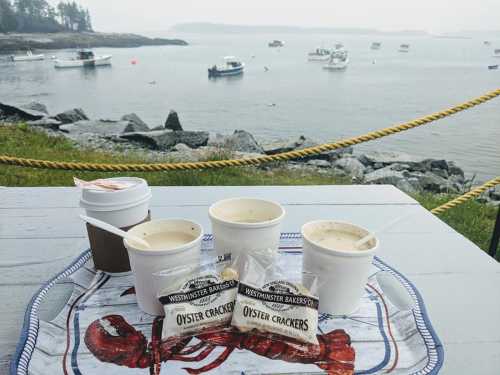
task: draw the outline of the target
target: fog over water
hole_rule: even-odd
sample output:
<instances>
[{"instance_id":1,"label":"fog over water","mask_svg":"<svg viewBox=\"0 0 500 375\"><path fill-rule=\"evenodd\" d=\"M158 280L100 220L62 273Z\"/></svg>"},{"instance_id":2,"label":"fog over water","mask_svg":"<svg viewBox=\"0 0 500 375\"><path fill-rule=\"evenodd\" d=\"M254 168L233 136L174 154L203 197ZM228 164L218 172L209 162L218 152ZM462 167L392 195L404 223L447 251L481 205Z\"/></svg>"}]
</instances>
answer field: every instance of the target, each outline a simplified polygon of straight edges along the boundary
<instances>
[{"instance_id":1,"label":"fog over water","mask_svg":"<svg viewBox=\"0 0 500 375\"><path fill-rule=\"evenodd\" d=\"M174 24L185 22L217 22L233 24L269 25L287 25L373 28L387 30L397 30L420 29L436 33L476 29L486 30L499 29L498 18L500 11L500 0L421 0L417 1L383 0L372 1L362 0L341 1L337 0L257 0L247 1L221 0L171 0L167 1L151 0L78 0L78 2L90 9L96 29L104 31L120 31L125 32L151 30L167 30ZM48 0L56 5L60 0Z\"/></svg>"}]
</instances>

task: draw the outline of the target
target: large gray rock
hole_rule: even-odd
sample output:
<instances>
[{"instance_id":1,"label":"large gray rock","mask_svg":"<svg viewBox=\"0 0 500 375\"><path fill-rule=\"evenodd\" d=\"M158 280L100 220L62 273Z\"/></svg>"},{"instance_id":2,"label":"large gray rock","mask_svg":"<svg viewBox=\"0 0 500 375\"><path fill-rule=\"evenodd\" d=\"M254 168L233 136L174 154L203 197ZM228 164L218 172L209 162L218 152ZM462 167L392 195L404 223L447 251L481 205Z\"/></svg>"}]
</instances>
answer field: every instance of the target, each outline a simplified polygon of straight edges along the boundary
<instances>
[{"instance_id":1,"label":"large gray rock","mask_svg":"<svg viewBox=\"0 0 500 375\"><path fill-rule=\"evenodd\" d=\"M224 139L222 143L222 147L232 151L235 151L247 153L255 153L262 154L264 151L262 147L258 144L253 135L246 131L242 130L236 130L232 135L224 137Z\"/></svg>"},{"instance_id":2,"label":"large gray rock","mask_svg":"<svg viewBox=\"0 0 500 375\"><path fill-rule=\"evenodd\" d=\"M121 138L129 140L143 145L149 148L161 150L169 150L177 144L182 143L191 148L196 148L207 145L209 135L208 132L182 131L159 130L157 131L128 133L121 135Z\"/></svg>"},{"instance_id":3,"label":"large gray rock","mask_svg":"<svg viewBox=\"0 0 500 375\"><path fill-rule=\"evenodd\" d=\"M462 180L463 180L465 176L464 172L461 168L457 166L455 162L451 161L449 162L448 163L448 172L450 176L461 176Z\"/></svg>"},{"instance_id":4,"label":"large gray rock","mask_svg":"<svg viewBox=\"0 0 500 375\"><path fill-rule=\"evenodd\" d=\"M40 113L44 113L45 115L49 115L47 107L43 104L38 102L31 102L27 104L21 106L21 108L26 110L33 111Z\"/></svg>"},{"instance_id":5,"label":"large gray rock","mask_svg":"<svg viewBox=\"0 0 500 375\"><path fill-rule=\"evenodd\" d=\"M421 157L413 156L408 154L392 152L381 152L375 151L373 152L366 153L358 156L359 161L366 166L373 166L377 164L384 166L396 163L411 165L424 162L426 159Z\"/></svg>"},{"instance_id":6,"label":"large gray rock","mask_svg":"<svg viewBox=\"0 0 500 375\"><path fill-rule=\"evenodd\" d=\"M28 108L24 108L24 106L16 106L0 103L0 119L11 121L31 121L38 120L46 116L46 113Z\"/></svg>"},{"instance_id":7,"label":"large gray rock","mask_svg":"<svg viewBox=\"0 0 500 375\"><path fill-rule=\"evenodd\" d=\"M76 108L57 114L54 118L64 124L69 124L84 120L90 120L81 108Z\"/></svg>"},{"instance_id":8,"label":"large gray rock","mask_svg":"<svg viewBox=\"0 0 500 375\"><path fill-rule=\"evenodd\" d=\"M172 151L177 152L188 152L192 150L193 149L183 143L179 143L172 147Z\"/></svg>"},{"instance_id":9,"label":"large gray rock","mask_svg":"<svg viewBox=\"0 0 500 375\"><path fill-rule=\"evenodd\" d=\"M396 186L401 180L405 180L408 175L408 173L404 171L397 171L390 168L389 166L383 168L375 170L372 172L364 175L364 179L366 183L371 184L391 184Z\"/></svg>"},{"instance_id":10,"label":"large gray rock","mask_svg":"<svg viewBox=\"0 0 500 375\"><path fill-rule=\"evenodd\" d=\"M353 157L344 157L339 159L334 162L334 166L341 169L345 171L347 175L354 177L359 180L363 178L366 168L360 161Z\"/></svg>"},{"instance_id":11,"label":"large gray rock","mask_svg":"<svg viewBox=\"0 0 500 375\"><path fill-rule=\"evenodd\" d=\"M353 148L351 147L343 147L345 148L337 149L332 151L328 151L318 155L317 158L325 158L325 160L334 161L347 156L353 155Z\"/></svg>"},{"instance_id":12,"label":"large gray rock","mask_svg":"<svg viewBox=\"0 0 500 375\"><path fill-rule=\"evenodd\" d=\"M428 159L427 161L429 164L431 170L443 170L448 171L449 169L448 162L445 160Z\"/></svg>"},{"instance_id":13,"label":"large gray rock","mask_svg":"<svg viewBox=\"0 0 500 375\"><path fill-rule=\"evenodd\" d=\"M121 120L123 121L127 121L132 124L134 129L136 129L132 131L149 131L150 129L148 125L136 114L135 113L132 113L122 116Z\"/></svg>"},{"instance_id":14,"label":"large gray rock","mask_svg":"<svg viewBox=\"0 0 500 375\"><path fill-rule=\"evenodd\" d=\"M422 190L431 192L440 193L450 192L451 193L458 193L459 191L456 185L446 179L435 174L431 172L427 172L419 178L419 183L422 189Z\"/></svg>"},{"instance_id":15,"label":"large gray rock","mask_svg":"<svg viewBox=\"0 0 500 375\"><path fill-rule=\"evenodd\" d=\"M165 122L164 128L176 131L182 131L183 129L180 123L177 112L173 110L171 110Z\"/></svg>"},{"instance_id":16,"label":"large gray rock","mask_svg":"<svg viewBox=\"0 0 500 375\"><path fill-rule=\"evenodd\" d=\"M432 167L431 172L434 174L445 179L448 179L449 177L449 175L447 169L443 169L433 168Z\"/></svg>"},{"instance_id":17,"label":"large gray rock","mask_svg":"<svg viewBox=\"0 0 500 375\"><path fill-rule=\"evenodd\" d=\"M331 163L325 160L309 160L306 164L310 166L316 167L319 168L330 168L332 167Z\"/></svg>"},{"instance_id":18,"label":"large gray rock","mask_svg":"<svg viewBox=\"0 0 500 375\"><path fill-rule=\"evenodd\" d=\"M390 167L392 170L399 171L410 170L410 166L408 164L398 163L394 163L396 164L391 164Z\"/></svg>"},{"instance_id":19,"label":"large gray rock","mask_svg":"<svg viewBox=\"0 0 500 375\"><path fill-rule=\"evenodd\" d=\"M74 135L90 133L101 135L115 135L139 131L143 128L140 125L138 130L135 123L127 121L94 120L80 121L74 123L59 126L59 130Z\"/></svg>"},{"instance_id":20,"label":"large gray rock","mask_svg":"<svg viewBox=\"0 0 500 375\"><path fill-rule=\"evenodd\" d=\"M262 148L264 153L270 155L302 149L318 145L318 143L311 139L301 135L298 139L294 140L277 140L267 143L263 144Z\"/></svg>"},{"instance_id":21,"label":"large gray rock","mask_svg":"<svg viewBox=\"0 0 500 375\"><path fill-rule=\"evenodd\" d=\"M27 125L33 126L42 127L47 129L58 130L60 125L62 125L63 124L59 121L51 118L46 117L39 120L27 121Z\"/></svg>"},{"instance_id":22,"label":"large gray rock","mask_svg":"<svg viewBox=\"0 0 500 375\"><path fill-rule=\"evenodd\" d=\"M418 184L412 183L413 182L408 179L403 179L398 181L395 185L397 188L405 192L405 193L412 194L416 193L420 191L420 187Z\"/></svg>"}]
</instances>

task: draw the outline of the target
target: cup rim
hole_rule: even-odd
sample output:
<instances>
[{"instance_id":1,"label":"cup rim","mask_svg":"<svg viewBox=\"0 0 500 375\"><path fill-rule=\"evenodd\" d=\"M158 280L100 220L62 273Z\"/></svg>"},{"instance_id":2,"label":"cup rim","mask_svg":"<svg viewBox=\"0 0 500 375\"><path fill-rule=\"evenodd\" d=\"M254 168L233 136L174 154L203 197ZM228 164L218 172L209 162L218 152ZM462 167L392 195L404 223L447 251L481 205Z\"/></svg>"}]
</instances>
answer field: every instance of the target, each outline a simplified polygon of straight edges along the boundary
<instances>
[{"instance_id":1,"label":"cup rim","mask_svg":"<svg viewBox=\"0 0 500 375\"><path fill-rule=\"evenodd\" d=\"M361 251L353 251L336 249L332 249L321 245L316 242L311 240L305 235L304 231L306 226L323 223L331 223L346 224L360 229L370 233L367 229L359 225L350 222L338 220L317 220L308 222L302 225L301 230L301 234L304 242L306 241L315 247L315 249L328 254L347 257L363 257L372 255L378 250L379 244L379 240L377 236L374 237L375 243L373 247L369 249Z\"/></svg>"},{"instance_id":2,"label":"cup rim","mask_svg":"<svg viewBox=\"0 0 500 375\"><path fill-rule=\"evenodd\" d=\"M212 204L209 208L208 213L211 220L218 223L226 226L238 228L243 229L247 229L260 228L272 226L277 224L281 222L285 216L286 212L283 206L276 201L264 199L247 197L239 197L235 198L231 198L220 200ZM234 201L252 201L269 203L279 208L281 212L279 216L273 219L260 222L252 223L233 222L221 218L213 213L213 211L218 205Z\"/></svg>"},{"instance_id":3,"label":"cup rim","mask_svg":"<svg viewBox=\"0 0 500 375\"><path fill-rule=\"evenodd\" d=\"M131 230L135 230L137 228L160 222L164 223L171 222L177 222L181 221L187 223L196 227L199 231L199 235L193 240L174 249L155 250L139 249L133 246L128 242L126 238L123 239L123 243L127 250L137 254L148 256L160 256L179 253L187 249L191 248L201 242L204 235L203 227L198 223L194 221L186 219L180 218L170 218L168 219L157 219L142 223L131 228Z\"/></svg>"}]
</instances>

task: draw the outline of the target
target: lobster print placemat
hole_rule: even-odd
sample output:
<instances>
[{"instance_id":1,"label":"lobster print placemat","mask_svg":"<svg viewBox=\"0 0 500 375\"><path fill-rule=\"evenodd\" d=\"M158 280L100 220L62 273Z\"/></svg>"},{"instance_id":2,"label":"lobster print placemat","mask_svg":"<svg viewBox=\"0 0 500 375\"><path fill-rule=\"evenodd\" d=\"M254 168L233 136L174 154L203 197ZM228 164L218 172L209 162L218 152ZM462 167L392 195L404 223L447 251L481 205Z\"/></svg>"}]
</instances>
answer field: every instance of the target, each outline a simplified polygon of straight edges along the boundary
<instances>
[{"instance_id":1,"label":"lobster print placemat","mask_svg":"<svg viewBox=\"0 0 500 375\"><path fill-rule=\"evenodd\" d=\"M41 288L27 308L24 325L17 351L11 364L11 374L69 374L73 375L120 374L316 374L326 373L333 375L372 374L384 373L425 375L438 373L443 361L443 348L430 323L421 295L408 279L378 258L373 261L373 272L367 285L360 309L352 316L320 315L318 335L319 346L289 344L270 340L264 335L243 334L232 330L193 337L161 340L162 319L142 313L136 305L132 274L111 275L94 270L89 250L79 256L71 265ZM48 291L57 283L69 281L74 285L73 294L62 310L52 322L38 320L38 312ZM282 234L281 243L282 261L289 270L300 270L302 240L299 233ZM203 254L210 254L213 239L208 234L203 241ZM395 289L399 289L399 294L392 295Z\"/></svg>"}]
</instances>

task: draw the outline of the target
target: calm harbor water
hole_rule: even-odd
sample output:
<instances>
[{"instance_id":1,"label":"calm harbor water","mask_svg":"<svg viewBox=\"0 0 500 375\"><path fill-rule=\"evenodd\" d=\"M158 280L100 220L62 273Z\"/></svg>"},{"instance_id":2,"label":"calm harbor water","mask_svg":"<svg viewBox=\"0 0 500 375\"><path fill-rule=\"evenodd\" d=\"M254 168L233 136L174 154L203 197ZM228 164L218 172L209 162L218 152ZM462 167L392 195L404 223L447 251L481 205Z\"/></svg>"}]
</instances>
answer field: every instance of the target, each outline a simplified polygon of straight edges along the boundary
<instances>
[{"instance_id":1,"label":"calm harbor water","mask_svg":"<svg viewBox=\"0 0 500 375\"><path fill-rule=\"evenodd\" d=\"M236 129L246 129L260 138L285 138L305 135L323 141L356 135L418 117L442 109L496 88L500 87L500 70L488 70L486 66L500 63L500 59L492 57L493 48L500 48L500 40L492 40L492 46L484 46L480 39L444 39L427 37L328 35L303 34L269 35L210 35L188 34L175 36L186 39L191 45L187 47L148 47L133 49L95 49L96 54L113 54L112 68L55 70L51 61L26 63L0 62L0 101L20 104L34 100L47 104L51 113L81 106L93 118L117 118L134 111L152 127L163 122L170 109L177 110L184 128L191 130L205 130L229 133ZM387 150L454 160L470 175L476 172L480 181L500 174L500 102L496 100L428 126L359 146L359 150ZM307 52L319 45L330 46L336 41L341 41L349 52L351 63L345 72L329 72L321 69L322 62L307 62ZM207 79L207 69L226 55L235 55L246 63L245 76L212 80ZM266 44L273 39L283 39L287 43L283 49L270 49ZM411 43L410 52L405 54L396 51L401 43ZM372 41L380 41L383 47L376 52L369 49ZM54 51L48 55L69 55L73 51Z\"/></svg>"}]
</instances>

